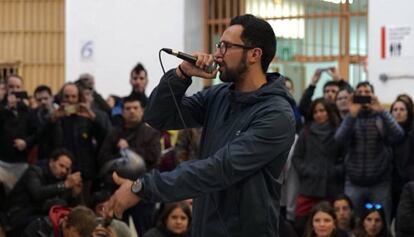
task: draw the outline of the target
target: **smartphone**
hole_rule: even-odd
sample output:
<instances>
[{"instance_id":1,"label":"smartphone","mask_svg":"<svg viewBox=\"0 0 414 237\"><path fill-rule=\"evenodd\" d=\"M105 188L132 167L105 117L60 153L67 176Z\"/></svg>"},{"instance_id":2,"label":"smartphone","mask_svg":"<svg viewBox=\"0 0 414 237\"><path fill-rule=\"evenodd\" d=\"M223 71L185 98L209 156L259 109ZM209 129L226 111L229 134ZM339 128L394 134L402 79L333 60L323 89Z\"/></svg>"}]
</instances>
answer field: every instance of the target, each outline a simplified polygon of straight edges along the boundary
<instances>
[{"instance_id":1,"label":"smartphone","mask_svg":"<svg viewBox=\"0 0 414 237\"><path fill-rule=\"evenodd\" d=\"M318 69L320 73L329 71L333 70L333 67L328 67L326 68L322 68Z\"/></svg>"},{"instance_id":2,"label":"smartphone","mask_svg":"<svg viewBox=\"0 0 414 237\"><path fill-rule=\"evenodd\" d=\"M18 92L12 92L12 94L14 94L17 99L22 99L20 100L27 99L28 99L28 95L26 91L20 91Z\"/></svg>"},{"instance_id":3,"label":"smartphone","mask_svg":"<svg viewBox=\"0 0 414 237\"><path fill-rule=\"evenodd\" d=\"M353 97L353 101L354 103L363 104L370 104L371 102L371 96L360 96L356 95L354 96Z\"/></svg>"},{"instance_id":4,"label":"smartphone","mask_svg":"<svg viewBox=\"0 0 414 237\"><path fill-rule=\"evenodd\" d=\"M112 220L113 219L109 218L97 217L96 222L97 220L98 225L102 225L101 226L106 228L107 227L111 224Z\"/></svg>"},{"instance_id":5,"label":"smartphone","mask_svg":"<svg viewBox=\"0 0 414 237\"><path fill-rule=\"evenodd\" d=\"M65 113L68 117L69 116L73 114L76 114L78 111L78 106L76 105L67 105L63 108L65 109Z\"/></svg>"}]
</instances>

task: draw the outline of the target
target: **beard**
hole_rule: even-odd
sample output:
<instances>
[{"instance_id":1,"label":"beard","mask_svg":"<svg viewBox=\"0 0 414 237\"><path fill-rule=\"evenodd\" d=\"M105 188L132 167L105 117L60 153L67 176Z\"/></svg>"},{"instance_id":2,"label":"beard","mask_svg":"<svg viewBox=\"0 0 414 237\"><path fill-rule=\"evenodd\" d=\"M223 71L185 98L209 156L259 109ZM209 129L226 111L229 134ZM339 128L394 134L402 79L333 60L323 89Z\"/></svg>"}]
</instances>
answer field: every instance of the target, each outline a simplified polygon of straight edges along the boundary
<instances>
[{"instance_id":1,"label":"beard","mask_svg":"<svg viewBox=\"0 0 414 237\"><path fill-rule=\"evenodd\" d=\"M247 70L247 62L246 64L247 53L248 52L244 51L241 59L240 62L236 68L232 69L228 68L226 63L223 64L224 69L221 73L220 71L220 80L223 82L233 82L239 78L240 78L242 74L244 74Z\"/></svg>"}]
</instances>

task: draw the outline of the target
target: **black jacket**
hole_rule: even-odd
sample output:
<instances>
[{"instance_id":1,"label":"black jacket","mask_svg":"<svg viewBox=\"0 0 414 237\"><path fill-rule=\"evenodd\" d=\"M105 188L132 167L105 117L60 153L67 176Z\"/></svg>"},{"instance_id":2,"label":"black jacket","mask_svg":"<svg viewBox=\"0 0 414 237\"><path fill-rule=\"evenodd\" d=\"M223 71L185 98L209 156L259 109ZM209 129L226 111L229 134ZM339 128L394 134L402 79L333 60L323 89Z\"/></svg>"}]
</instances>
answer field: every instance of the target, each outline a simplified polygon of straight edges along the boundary
<instances>
[{"instance_id":1,"label":"black jacket","mask_svg":"<svg viewBox=\"0 0 414 237\"><path fill-rule=\"evenodd\" d=\"M28 148L32 147L34 140L35 129L33 125L30 120L30 110L27 106L19 104L16 111L12 111L6 108L0 108L0 160L13 163L18 162L27 162L27 152ZM26 150L20 151L14 147L14 139L23 139L26 143Z\"/></svg>"},{"instance_id":2,"label":"black jacket","mask_svg":"<svg viewBox=\"0 0 414 237\"><path fill-rule=\"evenodd\" d=\"M414 181L406 183L403 189L398 207L396 218L396 227L397 237L410 237L414 236L414 227L413 223L414 217Z\"/></svg>"},{"instance_id":3,"label":"black jacket","mask_svg":"<svg viewBox=\"0 0 414 237\"><path fill-rule=\"evenodd\" d=\"M101 148L99 156L99 164L102 166L105 162L121 157L119 152L118 143L121 138L127 140L130 149L134 151L138 154L142 156L146 164L147 170L150 170L155 167L158 162L161 155L160 134L158 131L148 126L143 123L139 123L134 127L130 128L120 127L115 127L110 131L106 137L104 142Z\"/></svg>"},{"instance_id":4,"label":"black jacket","mask_svg":"<svg viewBox=\"0 0 414 237\"><path fill-rule=\"evenodd\" d=\"M395 164L395 168L398 176L398 180L403 184L409 181L414 181L414 156L413 158L414 150L414 123L405 129L405 135L403 140L393 145L393 151Z\"/></svg>"},{"instance_id":5,"label":"black jacket","mask_svg":"<svg viewBox=\"0 0 414 237\"><path fill-rule=\"evenodd\" d=\"M64 187L64 180L55 178L48 167L48 164L44 167L34 166L29 167L28 169L7 197L6 205L7 207L7 216L9 225L13 226L21 220L30 216L47 215L50 206L54 204L60 204L73 205L77 204L79 200L72 197L71 191L65 188Z\"/></svg>"},{"instance_id":6,"label":"black jacket","mask_svg":"<svg viewBox=\"0 0 414 237\"><path fill-rule=\"evenodd\" d=\"M173 233L162 227L155 227L144 233L143 237L190 237L189 233L177 234Z\"/></svg>"},{"instance_id":7,"label":"black jacket","mask_svg":"<svg viewBox=\"0 0 414 237\"><path fill-rule=\"evenodd\" d=\"M34 141L38 148L37 154L39 160L44 159L48 159L53 150L57 148L56 140L50 135L56 133L52 130L56 127L51 126L51 118L52 112L44 108L40 107L32 111L30 115L30 120L35 128L35 137Z\"/></svg>"},{"instance_id":8,"label":"black jacket","mask_svg":"<svg viewBox=\"0 0 414 237\"><path fill-rule=\"evenodd\" d=\"M327 137L321 137L315 129L311 126L307 126L301 131L293 154L292 161L300 180L300 184L299 193L306 196L324 198L334 198L339 193L343 192L344 175L343 170L343 162L340 148L334 141L335 128L331 126L327 128L331 131Z\"/></svg>"},{"instance_id":9,"label":"black jacket","mask_svg":"<svg viewBox=\"0 0 414 237\"><path fill-rule=\"evenodd\" d=\"M97 162L96 158L98 151L97 142L103 141L107 133L107 129L104 124L99 123L99 119L92 121L83 117L75 115L71 115L62 118L54 124L55 128L53 130L55 133L54 138L59 147L63 147L74 153L73 170L76 171L80 171L84 180L86 181L94 179L96 177L97 169Z\"/></svg>"},{"instance_id":10,"label":"black jacket","mask_svg":"<svg viewBox=\"0 0 414 237\"><path fill-rule=\"evenodd\" d=\"M199 92L189 98L184 96L186 89L191 85L191 80L181 80L173 69L165 74L151 96L145 111L145 119L152 126L160 130L179 129L183 126L173 102L167 80L169 82L183 114L184 119L188 127L203 127L199 160L184 162L171 172L160 173L154 170L143 177L143 199L166 202L186 199L191 197L195 198L193 203L192 236L198 237L205 236L278 236L280 185L277 181L285 164L290 148L294 140L295 125L292 107L293 101L284 86L284 79L278 74L268 75L268 82L256 91L248 93L234 91L232 83L221 84Z\"/></svg>"}]
</instances>

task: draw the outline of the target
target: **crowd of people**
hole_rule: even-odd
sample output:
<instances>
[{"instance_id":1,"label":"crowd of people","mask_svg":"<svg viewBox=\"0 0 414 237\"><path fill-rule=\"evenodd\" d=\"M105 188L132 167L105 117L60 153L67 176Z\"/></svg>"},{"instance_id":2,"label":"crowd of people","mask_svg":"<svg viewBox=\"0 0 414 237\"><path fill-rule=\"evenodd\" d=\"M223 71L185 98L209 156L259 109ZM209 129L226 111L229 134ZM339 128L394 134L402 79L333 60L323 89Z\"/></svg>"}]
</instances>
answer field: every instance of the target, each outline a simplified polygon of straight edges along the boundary
<instances>
[{"instance_id":1,"label":"crowd of people","mask_svg":"<svg viewBox=\"0 0 414 237\"><path fill-rule=\"evenodd\" d=\"M335 68L329 68L328 72L333 78L323 86L323 97L311 100L323 69L316 70L309 86L305 91L295 111L297 111L297 139L291 152L285 175L286 196L282 204L285 215L295 228L299 236L379 236L410 236L414 234L410 219L414 213L414 202L411 195L413 182L414 152L413 102L410 96L406 94L396 95L396 99L388 109L380 103L372 85L367 81L360 82L354 88L342 79ZM286 78L286 88L293 88L292 80ZM330 234L322 233L330 228ZM346 235L340 235L342 231Z\"/></svg>"},{"instance_id":2,"label":"crowd of people","mask_svg":"<svg viewBox=\"0 0 414 237\"><path fill-rule=\"evenodd\" d=\"M175 233L186 237L191 221L190 201L180 202L160 206L155 204L140 204L132 208L123 220L113 220L102 227L99 220L103 218L102 207L117 187L112 180L112 172L115 171L128 177L141 175L154 169L172 170L179 162L195 158L194 149L198 149L197 140L200 135L200 130L176 132L172 131L160 132L143 123L144 107L149 99L144 91L148 81L147 72L143 65L139 63L130 71L131 94L124 97L111 95L105 100L95 89L95 80L91 74L83 74L74 82L66 82L55 95L47 85L39 85L31 97L23 89L24 79L18 75L9 75L4 81L0 81L0 130L1 228L7 236L47 236L57 230L62 232L69 231L71 225L82 236L91 236L92 231L97 233L92 236L131 236L131 229L125 224L132 218L135 228L140 236L161 236L158 232L170 234ZM177 143L173 150L168 150L163 143ZM187 222L183 222L184 215ZM158 216L160 220L157 225Z\"/></svg>"},{"instance_id":3,"label":"crowd of people","mask_svg":"<svg viewBox=\"0 0 414 237\"><path fill-rule=\"evenodd\" d=\"M242 132L235 125L231 134L216 126L233 124L242 125L259 117L258 124L289 131L289 126L267 124L276 113L266 113L275 107L273 97L286 97L295 89L292 80L279 76L266 79L264 72L258 88L249 84L236 84L260 89L261 96L269 96L266 103L248 93L233 94L233 99L245 104L260 104L262 111L253 105L248 113L241 107L234 106L229 114L209 113L209 124L201 117L205 111L192 115L194 120L185 119L190 125L200 123L209 126L209 131L223 131L221 135L201 132L203 128L184 128L177 133L168 129L182 123L177 118L170 124L163 121L171 115L157 109L161 105L165 111L175 113L175 109L165 106L166 100L171 104L171 98L159 96L169 92L168 79L183 95L187 86L188 72L195 69L183 63L174 71L167 72L156 91L153 102L144 92L148 82L148 72L140 62L130 72L131 94L124 97L111 94L106 100L96 91L94 76L83 73L76 81L65 83L55 95L47 85L39 85L30 97L23 89L24 79L18 75L10 75L0 83L0 138L1 226L7 236L112 236L131 236L131 229L126 225L131 217L139 236L149 237L168 236L190 236L192 221L191 199L177 202L140 202L127 210L121 219L108 219L104 207L123 178L133 180L154 170L171 171L180 164L200 157L217 156L207 161L206 166L215 170L206 171L200 162L163 177L155 172L144 181L154 200L167 200L164 194L173 187L172 180L184 185L182 196L175 188L172 199L219 191L223 184L210 178L219 173L231 187L224 192L200 198L197 208L216 216L219 220L206 220L208 215L198 214L196 221L200 226L198 237L205 231L215 232L204 223L210 221L228 231L239 232L231 222L227 227L221 218L232 218L239 210L215 204L215 199L220 198L230 205L231 200L246 204L248 212L239 214L253 218L259 207L274 209L282 206L278 223L272 223L282 236L328 237L345 236L363 237L414 236L412 220L414 216L414 111L411 96L399 94L388 110L381 104L372 85L366 81L360 82L354 88L341 78L336 69L317 70L297 106L291 98L279 103L285 114L289 110L296 123L296 138L281 176L276 178L270 168L283 167L284 159L267 161L272 150L271 142L256 135L249 137L263 147L249 147L250 154L244 154L242 144L254 144L244 141L235 148L220 149L227 138L236 139ZM261 49L228 42L225 39L240 40L240 32L254 25L244 24L241 16L225 33L216 53L223 56L233 45L246 50ZM281 203L270 203L279 191L271 187L269 193L259 196L270 200L258 199L257 184L266 185L266 180L278 178L277 182L283 183ZM224 86L201 92L192 103L185 104L195 110L214 93L218 99L227 96L229 88ZM323 87L323 97L313 99L315 89L324 70L333 77ZM201 134L211 139L206 146L221 153L222 158L200 147ZM255 71L266 70L254 54L249 56ZM281 140L276 136L272 142L284 146L291 143L288 135ZM191 184L178 174L188 177L202 176L202 181ZM160 132L144 122L144 109L148 107L147 118L154 127L166 128ZM271 137L273 132L254 126L255 132ZM247 223L250 218L244 218L245 224L239 228L248 232L253 230ZM280 157L284 157L288 149L275 147ZM224 106L221 100L216 100L208 108ZM221 213L208 207L212 203L225 212ZM222 77L231 76L230 71L221 71ZM241 183L247 175L255 181ZM229 159L225 166L218 162L225 158ZM258 217L254 221L267 222ZM256 160L246 159L251 154ZM270 51L267 64L272 60ZM215 163L225 170L216 169ZM284 117L286 124L290 124L290 120ZM253 198L257 206L251 206ZM223 68L229 66L221 62ZM212 190L199 190L205 187Z\"/></svg>"}]
</instances>

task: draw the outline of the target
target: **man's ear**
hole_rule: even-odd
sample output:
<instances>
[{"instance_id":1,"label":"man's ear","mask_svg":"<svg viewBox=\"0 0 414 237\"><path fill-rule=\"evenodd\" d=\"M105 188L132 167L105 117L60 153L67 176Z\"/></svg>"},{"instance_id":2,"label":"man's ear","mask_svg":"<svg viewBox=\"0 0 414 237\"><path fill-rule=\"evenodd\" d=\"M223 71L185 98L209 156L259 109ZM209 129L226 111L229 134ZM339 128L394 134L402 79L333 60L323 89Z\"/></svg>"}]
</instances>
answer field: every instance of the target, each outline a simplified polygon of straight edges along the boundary
<instances>
[{"instance_id":1,"label":"man's ear","mask_svg":"<svg viewBox=\"0 0 414 237\"><path fill-rule=\"evenodd\" d=\"M261 48L256 48L252 49L249 55L249 62L253 64L259 62L261 62L261 59L263 52Z\"/></svg>"}]
</instances>

